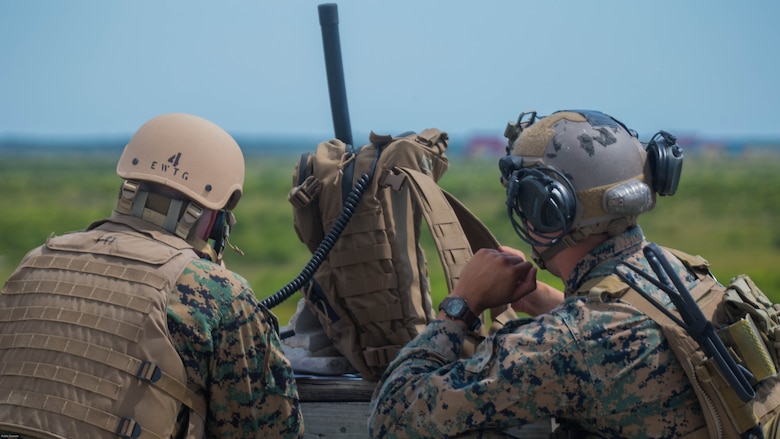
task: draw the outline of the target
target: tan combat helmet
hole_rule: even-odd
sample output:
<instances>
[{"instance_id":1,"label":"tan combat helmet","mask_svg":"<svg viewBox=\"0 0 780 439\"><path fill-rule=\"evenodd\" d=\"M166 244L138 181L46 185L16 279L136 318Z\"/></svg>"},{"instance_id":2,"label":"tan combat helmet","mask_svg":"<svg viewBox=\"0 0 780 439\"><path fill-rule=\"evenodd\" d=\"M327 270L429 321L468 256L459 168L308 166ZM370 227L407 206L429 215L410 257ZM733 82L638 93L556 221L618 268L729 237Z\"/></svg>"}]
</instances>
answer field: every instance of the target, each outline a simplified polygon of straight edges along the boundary
<instances>
[{"instance_id":1,"label":"tan combat helmet","mask_svg":"<svg viewBox=\"0 0 780 439\"><path fill-rule=\"evenodd\" d=\"M117 166L117 173L122 179L155 182L174 189L206 208L214 210L224 209L233 210L241 197L245 171L244 159L239 146L229 134L212 122L190 114L172 113L158 116L145 123L134 135L126 146Z\"/></svg>"},{"instance_id":2,"label":"tan combat helmet","mask_svg":"<svg viewBox=\"0 0 780 439\"><path fill-rule=\"evenodd\" d=\"M245 173L244 157L238 144L228 133L214 123L194 115L178 113L171 113L154 117L139 128L125 147L117 165L117 174L125 180L120 191L117 212L143 218L189 241L195 240L193 227L205 208L218 211L223 209L228 212L234 209L241 197ZM144 183L150 183L165 189L150 191L146 190ZM227 223L234 222L231 214L224 216ZM202 250L202 242L198 240L198 250Z\"/></svg>"},{"instance_id":3,"label":"tan combat helmet","mask_svg":"<svg viewBox=\"0 0 780 439\"><path fill-rule=\"evenodd\" d=\"M601 112L588 110L558 111L537 119L535 112L522 113L517 123L510 123L505 134L509 140L507 155L500 162L503 181L507 188L507 203L510 217L519 236L532 245L549 248L540 255L533 255L540 265L561 250L597 233L607 233L615 237L636 223L637 215L652 209L655 204L655 192L652 186L652 172L646 149L633 131L617 120ZM522 120L529 114L531 119Z\"/></svg>"}]
</instances>

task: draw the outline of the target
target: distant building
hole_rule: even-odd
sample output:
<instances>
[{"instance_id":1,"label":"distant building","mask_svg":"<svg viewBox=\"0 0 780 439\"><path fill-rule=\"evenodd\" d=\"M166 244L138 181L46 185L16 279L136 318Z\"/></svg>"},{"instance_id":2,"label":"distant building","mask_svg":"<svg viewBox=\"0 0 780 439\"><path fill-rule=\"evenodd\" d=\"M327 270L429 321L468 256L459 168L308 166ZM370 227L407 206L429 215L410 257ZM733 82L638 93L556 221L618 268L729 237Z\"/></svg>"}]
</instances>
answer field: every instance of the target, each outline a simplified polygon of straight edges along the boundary
<instances>
[{"instance_id":1,"label":"distant building","mask_svg":"<svg viewBox=\"0 0 780 439\"><path fill-rule=\"evenodd\" d=\"M499 157L506 154L506 150L507 142L505 138L497 136L481 135L471 137L466 145L465 154L468 157Z\"/></svg>"}]
</instances>

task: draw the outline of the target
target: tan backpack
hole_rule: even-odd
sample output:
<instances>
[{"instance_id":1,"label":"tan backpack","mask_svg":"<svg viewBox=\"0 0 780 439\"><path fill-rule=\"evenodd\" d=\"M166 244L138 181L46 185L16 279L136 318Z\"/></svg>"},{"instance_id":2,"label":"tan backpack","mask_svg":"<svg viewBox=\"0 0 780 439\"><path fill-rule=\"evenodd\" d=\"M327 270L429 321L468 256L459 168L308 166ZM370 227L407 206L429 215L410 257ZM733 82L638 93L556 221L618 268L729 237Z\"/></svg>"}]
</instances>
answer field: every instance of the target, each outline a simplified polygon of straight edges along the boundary
<instances>
[{"instance_id":1,"label":"tan backpack","mask_svg":"<svg viewBox=\"0 0 780 439\"><path fill-rule=\"evenodd\" d=\"M304 154L294 173L292 190L288 198L293 207L295 231L313 254L312 263L303 271L313 278L302 287L306 303L316 316L334 345L367 380L376 381L400 349L417 335L436 316L431 301L426 258L420 244L421 222L424 217L433 238L449 289L453 288L463 266L478 248L499 246L497 241L480 220L436 183L449 166L446 154L448 135L437 129L427 129L417 134L409 134L396 137L370 134L370 143L356 152L336 138L319 144L314 154ZM517 315L509 307L491 310L493 329ZM483 326L478 334L470 334L470 340L475 343L489 331Z\"/></svg>"},{"instance_id":2,"label":"tan backpack","mask_svg":"<svg viewBox=\"0 0 780 439\"><path fill-rule=\"evenodd\" d=\"M580 290L596 300L603 294L617 296L633 305L661 326L670 346L682 365L695 390L707 423L707 431L697 431L691 437L728 438L757 438L780 439L780 304L773 304L746 274L735 276L725 288L709 274L709 264L704 258L665 248L699 278L699 284L689 292L682 291L682 282L675 284L675 275L665 264L661 249L651 243L644 252L658 261L659 282L669 288L675 308L667 309L647 296L630 281L625 271L618 270L617 274L586 283ZM711 329L712 338L694 336L696 329ZM695 323L696 315L703 320ZM642 275L638 269L634 269L635 274Z\"/></svg>"}]
</instances>

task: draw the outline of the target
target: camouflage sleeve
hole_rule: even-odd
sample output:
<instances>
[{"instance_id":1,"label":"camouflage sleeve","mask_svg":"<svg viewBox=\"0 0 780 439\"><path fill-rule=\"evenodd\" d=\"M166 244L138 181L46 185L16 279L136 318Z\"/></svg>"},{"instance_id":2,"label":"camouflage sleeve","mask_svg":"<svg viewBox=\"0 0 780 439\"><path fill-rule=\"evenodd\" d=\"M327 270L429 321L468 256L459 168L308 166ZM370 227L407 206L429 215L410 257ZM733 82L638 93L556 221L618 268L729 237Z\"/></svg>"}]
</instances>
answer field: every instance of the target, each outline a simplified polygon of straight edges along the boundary
<instances>
[{"instance_id":1,"label":"camouflage sleeve","mask_svg":"<svg viewBox=\"0 0 780 439\"><path fill-rule=\"evenodd\" d=\"M654 323L631 306L621 302L590 303L573 297L552 312L533 319L515 319L484 340L469 359L459 359L465 331L459 324L449 321L434 321L400 352L382 377L370 405L369 428L373 437L394 438L450 437L473 431L490 432L554 417L571 421L586 431L609 437L674 437L694 431L703 425L701 409L682 368Z\"/></svg>"},{"instance_id":2,"label":"camouflage sleeve","mask_svg":"<svg viewBox=\"0 0 780 439\"><path fill-rule=\"evenodd\" d=\"M169 317L173 317L171 334L184 360L188 378L207 396L208 410L206 422L207 436L219 438L254 437L293 438L302 437L303 426L297 390L291 365L283 353L280 341L274 329L276 320L272 313L260 305L245 279L224 268L206 261L195 261L184 272L177 286L177 294L173 294L169 306Z\"/></svg>"},{"instance_id":3,"label":"camouflage sleeve","mask_svg":"<svg viewBox=\"0 0 780 439\"><path fill-rule=\"evenodd\" d=\"M455 436L473 430L499 430L548 418L564 397L576 397L580 389L576 374L560 373L575 367L568 362L578 363L579 359L561 355L560 348L577 348L560 328L527 319L522 319L511 323L482 343L473 357L466 359L458 359L466 332L459 324L449 321L434 321L398 354L382 378L370 406L369 427L372 437L395 438L435 438ZM557 357L560 364L554 365L552 357Z\"/></svg>"}]
</instances>

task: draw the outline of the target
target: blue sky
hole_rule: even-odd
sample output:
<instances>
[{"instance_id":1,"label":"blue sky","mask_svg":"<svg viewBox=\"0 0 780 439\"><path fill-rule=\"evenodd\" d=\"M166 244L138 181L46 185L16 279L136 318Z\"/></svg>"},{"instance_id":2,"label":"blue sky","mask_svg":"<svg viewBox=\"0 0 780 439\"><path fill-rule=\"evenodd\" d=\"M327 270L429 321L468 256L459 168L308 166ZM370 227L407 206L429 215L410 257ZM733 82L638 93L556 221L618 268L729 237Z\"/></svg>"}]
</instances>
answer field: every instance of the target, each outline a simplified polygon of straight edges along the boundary
<instances>
[{"instance_id":1,"label":"blue sky","mask_svg":"<svg viewBox=\"0 0 780 439\"><path fill-rule=\"evenodd\" d=\"M370 130L387 133L436 127L454 134L503 133L504 126L522 111L534 109L543 114L566 108L598 109L611 114L647 137L659 129L708 137L780 137L778 109L780 102L780 27L776 23L780 2L596 0L592 1L460 0L338 0L339 25L351 123L356 137ZM233 134L333 134L317 6L324 1L294 0L130 0L0 0L0 136L13 134L55 136L130 134L153 115L176 111L196 114L214 121Z\"/></svg>"}]
</instances>

